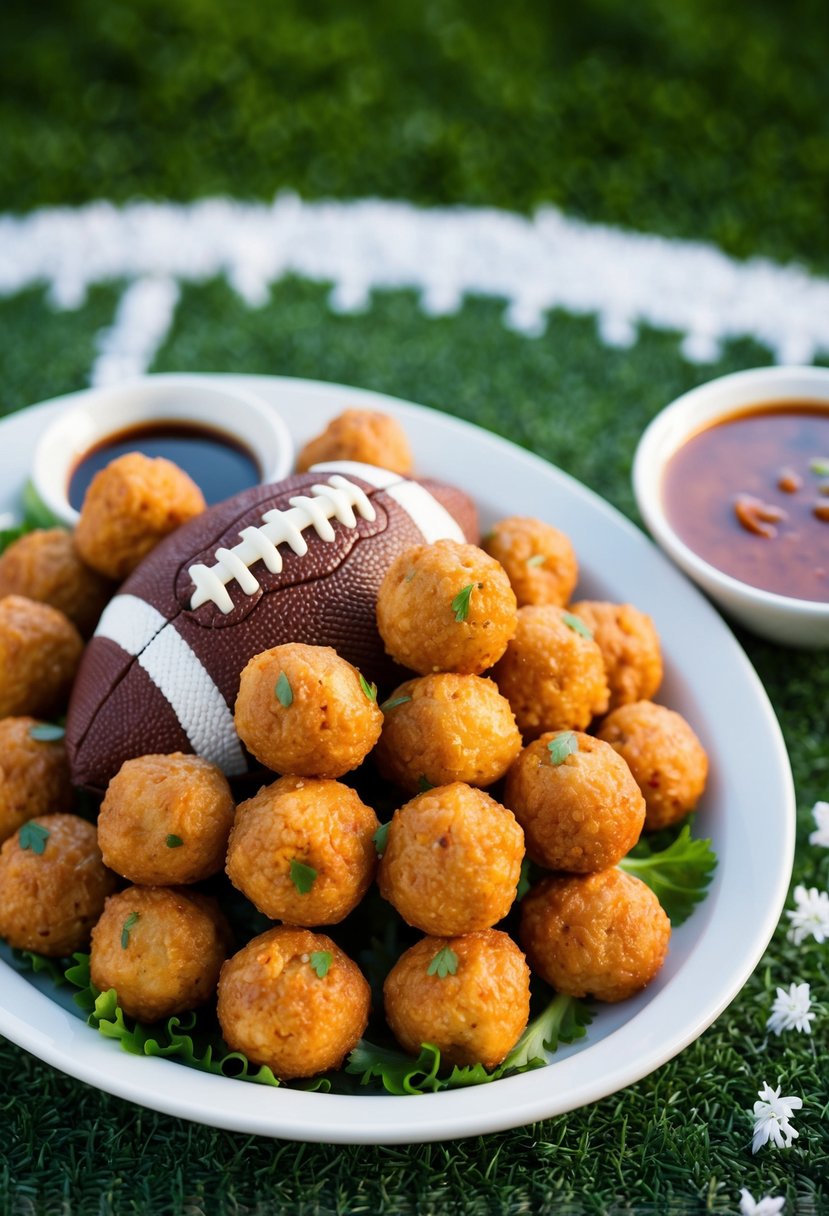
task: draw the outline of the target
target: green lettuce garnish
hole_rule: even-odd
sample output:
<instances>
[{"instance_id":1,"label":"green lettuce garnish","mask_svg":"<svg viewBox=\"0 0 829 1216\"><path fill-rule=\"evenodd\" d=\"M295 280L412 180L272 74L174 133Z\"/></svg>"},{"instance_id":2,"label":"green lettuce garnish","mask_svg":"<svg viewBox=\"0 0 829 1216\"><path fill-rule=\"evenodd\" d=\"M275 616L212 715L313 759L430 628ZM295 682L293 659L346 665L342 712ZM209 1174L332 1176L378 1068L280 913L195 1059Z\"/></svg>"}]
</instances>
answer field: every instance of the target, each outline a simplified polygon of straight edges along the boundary
<instances>
[{"instance_id":1,"label":"green lettuce garnish","mask_svg":"<svg viewBox=\"0 0 829 1216\"><path fill-rule=\"evenodd\" d=\"M691 914L696 904L704 899L717 864L717 858L711 847L711 839L692 839L687 823L672 843L659 851L654 851L647 839L641 840L630 853L618 863L619 868L641 879L654 891L674 927L680 926Z\"/></svg>"},{"instance_id":2,"label":"green lettuce garnish","mask_svg":"<svg viewBox=\"0 0 829 1216\"><path fill-rule=\"evenodd\" d=\"M279 1081L268 1066L254 1066L240 1052L228 1052L224 1043L206 1040L199 1033L199 1015L195 1012L169 1018L164 1022L147 1026L128 1018L118 1004L115 988L102 993L91 984L88 954L74 954L75 963L65 971L66 979L80 990L73 998L88 1015L87 1023L104 1036L118 1041L122 1049L132 1054L173 1058L201 1071L270 1086L280 1086Z\"/></svg>"},{"instance_id":3,"label":"green lettuce garnish","mask_svg":"<svg viewBox=\"0 0 829 1216\"><path fill-rule=\"evenodd\" d=\"M377 1045L362 1039L348 1056L345 1072L359 1077L362 1085L378 1079L387 1092L398 1096L444 1090L488 1083L506 1076L529 1071L546 1065L548 1052L553 1053L561 1043L570 1043L584 1036L592 1017L590 1009L582 1002L559 993L551 1000L537 1017L532 1019L516 1045L497 1068L489 1071L480 1064L462 1067L454 1066L448 1074L440 1076L441 1054L439 1048L429 1043L422 1044L419 1055L414 1058L396 1049Z\"/></svg>"}]
</instances>

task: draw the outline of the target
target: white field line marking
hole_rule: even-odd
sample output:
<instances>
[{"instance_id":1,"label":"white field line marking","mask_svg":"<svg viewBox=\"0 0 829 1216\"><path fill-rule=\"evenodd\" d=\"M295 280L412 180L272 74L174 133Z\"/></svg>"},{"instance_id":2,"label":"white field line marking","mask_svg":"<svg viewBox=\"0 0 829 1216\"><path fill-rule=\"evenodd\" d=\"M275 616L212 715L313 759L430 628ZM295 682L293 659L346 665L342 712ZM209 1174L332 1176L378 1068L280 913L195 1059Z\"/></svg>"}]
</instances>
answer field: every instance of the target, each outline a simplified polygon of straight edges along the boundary
<instances>
[{"instance_id":1,"label":"white field line marking","mask_svg":"<svg viewBox=\"0 0 829 1216\"><path fill-rule=\"evenodd\" d=\"M597 317L600 336L610 346L634 343L639 323L682 334L682 352L690 361L714 361L727 338L750 337L765 345L780 362L805 363L829 349L829 282L796 265L781 265L759 258L740 263L707 244L623 231L570 218L548 207L530 218L492 209L452 208L421 209L409 204L374 200L306 203L292 195L279 195L272 204L251 204L225 199L207 199L190 204L138 203L118 207L102 201L74 209L46 209L23 216L0 215L0 295L12 295L39 282L48 284L51 302L58 308L77 308L92 284L122 279L131 280L112 326L100 336L101 352L91 376L98 383L145 371L169 331L179 282L200 282L222 274L251 307L265 305L271 284L290 274L332 285L330 304L337 311L357 311L369 307L372 289L409 288L419 292L424 310L433 315L455 312L470 293L504 299L506 325L531 336L543 333L550 309Z\"/></svg>"},{"instance_id":2,"label":"white field line marking","mask_svg":"<svg viewBox=\"0 0 829 1216\"><path fill-rule=\"evenodd\" d=\"M137 278L126 289L120 300L112 326L99 332L96 338L98 353L90 378L91 384L96 387L133 379L146 372L169 333L180 291L175 281L169 277Z\"/></svg>"}]
</instances>

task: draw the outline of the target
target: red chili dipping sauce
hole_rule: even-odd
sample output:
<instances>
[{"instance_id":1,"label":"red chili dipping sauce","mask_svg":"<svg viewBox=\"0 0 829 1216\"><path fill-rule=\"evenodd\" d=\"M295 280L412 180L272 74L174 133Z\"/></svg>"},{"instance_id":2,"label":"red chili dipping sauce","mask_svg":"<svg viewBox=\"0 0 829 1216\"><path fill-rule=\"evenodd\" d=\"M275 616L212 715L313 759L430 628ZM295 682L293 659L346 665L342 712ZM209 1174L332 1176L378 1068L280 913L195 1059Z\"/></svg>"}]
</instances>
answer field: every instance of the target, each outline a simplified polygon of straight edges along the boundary
<instances>
[{"instance_id":1,"label":"red chili dipping sauce","mask_svg":"<svg viewBox=\"0 0 829 1216\"><path fill-rule=\"evenodd\" d=\"M765 405L727 415L690 438L670 459L663 474L662 495L667 520L686 545L717 569L750 585L782 595L805 600L829 602L829 409L796 401Z\"/></svg>"}]
</instances>

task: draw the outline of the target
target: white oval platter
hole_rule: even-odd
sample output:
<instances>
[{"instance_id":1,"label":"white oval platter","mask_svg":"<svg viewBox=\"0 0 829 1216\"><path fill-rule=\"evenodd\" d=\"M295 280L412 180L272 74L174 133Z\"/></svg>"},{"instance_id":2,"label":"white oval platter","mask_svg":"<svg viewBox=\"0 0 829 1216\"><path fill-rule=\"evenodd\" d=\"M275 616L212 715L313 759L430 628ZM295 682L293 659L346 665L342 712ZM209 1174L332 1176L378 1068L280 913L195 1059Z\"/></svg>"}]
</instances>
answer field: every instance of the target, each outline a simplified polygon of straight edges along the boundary
<instances>
[{"instance_id":1,"label":"white oval platter","mask_svg":"<svg viewBox=\"0 0 829 1216\"><path fill-rule=\"evenodd\" d=\"M411 1097L370 1094L352 1096L274 1089L201 1073L168 1060L130 1056L54 999L43 980L18 973L0 958L0 1033L53 1066L100 1089L155 1110L239 1132L307 1141L382 1144L443 1140L506 1129L563 1113L624 1089L680 1052L710 1025L737 994L757 964L777 924L788 891L794 847L794 796L790 767L779 727L762 685L738 643L715 610L638 529L596 495L543 460L498 437L436 411L363 390L310 381L260 376L231 377L264 397L281 412L298 445L346 407L380 408L400 417L411 440L418 472L462 485L479 502L484 526L511 513L538 516L565 530L574 543L583 570L578 595L634 603L653 617L662 639L667 674L658 699L688 717L710 754L713 773L694 830L712 838L720 862L707 898L674 934L667 963L655 982L639 997L600 1010L583 1041L559 1050L548 1067L479 1087ZM13 508L27 473L36 439L48 417L79 399L76 394L19 412L0 422L0 512Z\"/></svg>"}]
</instances>

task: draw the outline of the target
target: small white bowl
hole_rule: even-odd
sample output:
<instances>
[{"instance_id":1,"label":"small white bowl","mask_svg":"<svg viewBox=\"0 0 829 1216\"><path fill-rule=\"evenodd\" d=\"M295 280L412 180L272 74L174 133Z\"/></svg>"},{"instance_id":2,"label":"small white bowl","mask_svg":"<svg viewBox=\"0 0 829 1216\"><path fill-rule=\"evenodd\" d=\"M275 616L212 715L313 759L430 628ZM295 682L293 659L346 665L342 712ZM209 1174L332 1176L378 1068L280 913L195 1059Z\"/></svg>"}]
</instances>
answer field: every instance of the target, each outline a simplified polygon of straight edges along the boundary
<instances>
[{"instance_id":1,"label":"small white bowl","mask_svg":"<svg viewBox=\"0 0 829 1216\"><path fill-rule=\"evenodd\" d=\"M111 436L154 421L174 421L205 426L246 447L258 466L262 482L278 481L288 475L293 466L294 446L287 427L275 408L255 393L212 378L178 374L152 375L132 382L87 391L47 427L37 443L31 475L36 493L59 520L73 528L80 517L67 498L72 471L89 451Z\"/></svg>"},{"instance_id":2,"label":"small white bowl","mask_svg":"<svg viewBox=\"0 0 829 1216\"><path fill-rule=\"evenodd\" d=\"M791 598L754 587L726 574L703 559L678 537L666 517L662 494L665 465L686 440L705 427L744 408L768 406L788 400L822 406L829 414L829 368L792 366L755 369L719 378L688 392L663 409L647 427L637 447L633 468L633 487L639 509L653 537L674 562L699 585L722 610L755 633L788 646L829 648L829 603Z\"/></svg>"}]
</instances>

